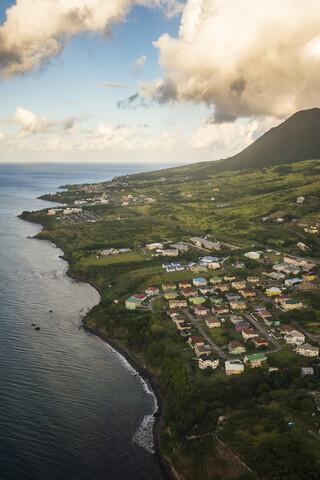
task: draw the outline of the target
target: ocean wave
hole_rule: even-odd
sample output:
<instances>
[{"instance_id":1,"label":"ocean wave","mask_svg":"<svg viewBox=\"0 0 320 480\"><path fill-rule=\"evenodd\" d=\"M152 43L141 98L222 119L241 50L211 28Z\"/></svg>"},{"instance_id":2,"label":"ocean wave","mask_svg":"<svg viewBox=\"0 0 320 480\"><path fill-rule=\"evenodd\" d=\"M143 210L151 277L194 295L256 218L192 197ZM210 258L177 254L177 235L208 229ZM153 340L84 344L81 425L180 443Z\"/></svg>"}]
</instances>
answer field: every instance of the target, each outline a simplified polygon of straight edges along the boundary
<instances>
[{"instance_id":1,"label":"ocean wave","mask_svg":"<svg viewBox=\"0 0 320 480\"><path fill-rule=\"evenodd\" d=\"M151 396L153 401L152 409L152 413L148 415L145 415L140 425L133 435L133 442L137 444L143 448L150 453L153 454L155 453L154 441L153 432L153 428L155 421L155 415L158 409L158 405L157 400L155 395L147 383L128 361L118 352L110 345L106 341L105 343L106 347L114 353L118 358L124 367L131 373L138 378L140 382L145 393Z\"/></svg>"}]
</instances>

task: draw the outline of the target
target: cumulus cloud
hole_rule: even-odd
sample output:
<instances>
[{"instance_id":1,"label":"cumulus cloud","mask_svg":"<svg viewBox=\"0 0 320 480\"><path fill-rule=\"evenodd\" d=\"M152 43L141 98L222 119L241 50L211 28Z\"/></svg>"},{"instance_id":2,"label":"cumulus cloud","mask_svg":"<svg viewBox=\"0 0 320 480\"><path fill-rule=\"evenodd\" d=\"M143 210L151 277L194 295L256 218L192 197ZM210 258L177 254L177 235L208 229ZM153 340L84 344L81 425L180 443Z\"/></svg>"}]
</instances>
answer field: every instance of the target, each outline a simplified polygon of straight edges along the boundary
<instances>
[{"instance_id":1,"label":"cumulus cloud","mask_svg":"<svg viewBox=\"0 0 320 480\"><path fill-rule=\"evenodd\" d=\"M136 60L134 65L132 69L135 74L137 74L141 72L145 66L147 59L148 58L144 55L141 56L141 57Z\"/></svg>"},{"instance_id":2,"label":"cumulus cloud","mask_svg":"<svg viewBox=\"0 0 320 480\"><path fill-rule=\"evenodd\" d=\"M276 126L280 122L274 117L263 117L244 122L237 121L233 122L229 121L217 123L211 118L206 119L191 136L188 141L188 146L193 149L209 149L213 151L224 151L224 157L228 151L231 154L241 151L248 146L262 134L272 127Z\"/></svg>"},{"instance_id":3,"label":"cumulus cloud","mask_svg":"<svg viewBox=\"0 0 320 480\"><path fill-rule=\"evenodd\" d=\"M167 34L162 35L154 44L160 51L159 62L165 70L164 78L144 86L145 93L153 96L160 102L191 101L215 106L216 120L222 122L240 117L257 116L263 114L280 117L289 115L302 108L310 108L320 103L320 4L318 0L310 0L306 3L299 0L227 0L188 0L182 17L178 39L173 38Z\"/></svg>"},{"instance_id":4,"label":"cumulus cloud","mask_svg":"<svg viewBox=\"0 0 320 480\"><path fill-rule=\"evenodd\" d=\"M58 131L62 131L65 133L73 133L77 130L79 122L85 119L87 117L70 117L57 121L48 119L42 114L38 115L27 109L21 107L17 107L14 117L8 120L10 122L16 124L21 127L18 133L19 138L27 137L39 134L46 134Z\"/></svg>"},{"instance_id":5,"label":"cumulus cloud","mask_svg":"<svg viewBox=\"0 0 320 480\"><path fill-rule=\"evenodd\" d=\"M110 36L112 26L124 20L131 8L135 5L142 5L148 7L161 8L170 16L180 11L182 7L181 2L177 0L119 0L115 1L97 0L17 0L16 4L6 10L7 19L0 27L0 66L3 76L8 77L27 73L49 61L53 58L59 56L72 36L86 32L92 32Z\"/></svg>"},{"instance_id":6,"label":"cumulus cloud","mask_svg":"<svg viewBox=\"0 0 320 480\"><path fill-rule=\"evenodd\" d=\"M118 109L136 109L140 107L147 107L151 106L152 102L151 100L146 100L144 96L142 96L138 93L135 93L126 99L119 101L116 103Z\"/></svg>"}]
</instances>

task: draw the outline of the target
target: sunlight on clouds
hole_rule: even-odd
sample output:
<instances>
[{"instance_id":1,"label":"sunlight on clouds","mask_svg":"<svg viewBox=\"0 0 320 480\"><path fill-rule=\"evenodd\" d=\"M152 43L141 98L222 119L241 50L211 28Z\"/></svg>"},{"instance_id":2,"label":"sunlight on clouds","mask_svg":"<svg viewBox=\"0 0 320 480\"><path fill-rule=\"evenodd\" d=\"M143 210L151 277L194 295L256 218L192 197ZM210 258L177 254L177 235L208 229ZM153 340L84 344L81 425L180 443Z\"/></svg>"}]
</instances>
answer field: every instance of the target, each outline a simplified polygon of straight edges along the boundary
<instances>
[{"instance_id":1,"label":"sunlight on clouds","mask_svg":"<svg viewBox=\"0 0 320 480\"><path fill-rule=\"evenodd\" d=\"M215 106L217 121L264 114L280 117L291 114L302 108L309 108L319 104L320 98L319 86L320 78L319 31L320 17L320 4L318 0L310 0L306 3L299 0L259 0L188 0L182 17L178 40L164 33L154 44L160 51L159 63L165 70L164 80L152 94L160 102L191 101ZM153 90L155 85L151 84L149 92Z\"/></svg>"}]
</instances>

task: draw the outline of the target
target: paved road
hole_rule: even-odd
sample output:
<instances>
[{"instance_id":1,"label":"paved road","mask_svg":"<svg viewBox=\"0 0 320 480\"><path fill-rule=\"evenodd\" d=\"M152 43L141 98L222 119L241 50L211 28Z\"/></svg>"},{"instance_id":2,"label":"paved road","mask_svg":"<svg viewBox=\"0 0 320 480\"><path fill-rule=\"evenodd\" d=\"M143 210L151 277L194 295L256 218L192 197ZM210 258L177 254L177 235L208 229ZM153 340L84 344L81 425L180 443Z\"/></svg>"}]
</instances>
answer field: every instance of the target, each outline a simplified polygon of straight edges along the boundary
<instances>
[{"instance_id":1,"label":"paved road","mask_svg":"<svg viewBox=\"0 0 320 480\"><path fill-rule=\"evenodd\" d=\"M273 343L275 345L275 349L266 351L263 353L269 353L278 352L283 349L282 348L280 344L272 337L270 337L266 329L263 328L260 323L256 320L255 320L253 316L247 313L244 313L249 322L253 324L256 328L259 331L267 338L269 342Z\"/></svg>"},{"instance_id":2,"label":"paved road","mask_svg":"<svg viewBox=\"0 0 320 480\"><path fill-rule=\"evenodd\" d=\"M198 319L194 318L187 309L183 309L183 312L192 323L199 331L201 334L218 354L223 358L225 359L229 358L221 348L214 342L212 338L204 329L198 322Z\"/></svg>"}]
</instances>

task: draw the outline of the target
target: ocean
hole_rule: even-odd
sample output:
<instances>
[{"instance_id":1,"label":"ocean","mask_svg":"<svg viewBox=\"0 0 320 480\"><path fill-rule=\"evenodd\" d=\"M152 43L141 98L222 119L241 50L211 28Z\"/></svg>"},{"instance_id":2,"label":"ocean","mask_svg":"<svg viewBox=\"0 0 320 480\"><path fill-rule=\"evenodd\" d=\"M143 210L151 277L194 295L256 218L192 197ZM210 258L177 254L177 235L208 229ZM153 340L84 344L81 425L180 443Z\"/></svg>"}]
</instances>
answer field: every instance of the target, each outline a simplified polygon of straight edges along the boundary
<instances>
[{"instance_id":1,"label":"ocean","mask_svg":"<svg viewBox=\"0 0 320 480\"><path fill-rule=\"evenodd\" d=\"M55 192L60 185L100 181L116 176L151 169L144 165L60 165L50 164L14 165L0 164L0 398L0 479L5 480L94 480L113 479L117 480L162 479L162 474L153 451L152 416L156 409L156 399L146 384L117 352L96 337L85 332L81 327L81 320L87 311L99 302L99 295L91 286L73 281L66 276L67 264L60 257L63 252L50 243L31 238L40 230L39 226L23 221L16 216L24 210L36 210L53 204L36 199L43 193Z\"/></svg>"}]
</instances>

